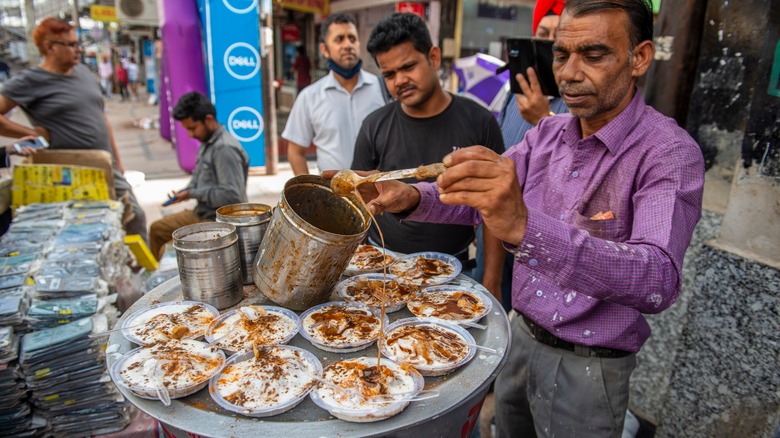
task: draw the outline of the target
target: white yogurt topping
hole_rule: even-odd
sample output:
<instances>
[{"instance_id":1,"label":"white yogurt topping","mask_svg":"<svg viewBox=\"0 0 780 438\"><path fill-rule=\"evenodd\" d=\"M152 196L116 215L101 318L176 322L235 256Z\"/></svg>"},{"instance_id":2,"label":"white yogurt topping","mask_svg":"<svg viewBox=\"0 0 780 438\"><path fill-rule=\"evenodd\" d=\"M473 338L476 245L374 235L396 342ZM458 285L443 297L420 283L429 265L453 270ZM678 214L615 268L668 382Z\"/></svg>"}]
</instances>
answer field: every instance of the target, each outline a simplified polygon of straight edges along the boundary
<instances>
[{"instance_id":1,"label":"white yogurt topping","mask_svg":"<svg viewBox=\"0 0 780 438\"><path fill-rule=\"evenodd\" d=\"M390 361L382 360L383 373L381 377L368 383L364 377L367 368L376 369L377 362L375 358L360 357L353 359L342 360L327 367L324 371L324 378L343 389L338 389L321 384L317 391L322 400L327 404L341 409L358 410L375 409L391 405L408 396L416 389L415 381L410 372Z\"/></svg>"},{"instance_id":2,"label":"white yogurt topping","mask_svg":"<svg viewBox=\"0 0 780 438\"><path fill-rule=\"evenodd\" d=\"M270 311L263 315L256 315L255 319L244 318L237 312L220 322L212 331L211 338L219 340L216 345L234 351L238 351L256 345L273 345L285 342L296 329L296 323L283 314Z\"/></svg>"},{"instance_id":3,"label":"white yogurt topping","mask_svg":"<svg viewBox=\"0 0 780 438\"><path fill-rule=\"evenodd\" d=\"M224 361L223 356L218 349L202 342L191 340L171 340L144 347L132 356L126 359L119 370L119 374L128 386L144 389L154 390L158 385L154 373L154 366L147 366L148 361L158 360L159 377L168 390L184 389L204 382L214 375Z\"/></svg>"},{"instance_id":4,"label":"white yogurt topping","mask_svg":"<svg viewBox=\"0 0 780 438\"><path fill-rule=\"evenodd\" d=\"M454 271L454 267L445 261L417 256L418 257L405 258L399 259L396 263L389 267L389 272L398 277L404 282L418 286L442 283L450 277ZM433 268L438 268L438 274Z\"/></svg>"},{"instance_id":5,"label":"white yogurt topping","mask_svg":"<svg viewBox=\"0 0 780 438\"><path fill-rule=\"evenodd\" d=\"M182 338L195 338L203 335L208 326L215 317L205 306L188 304L176 304L151 308L127 321L127 326L143 325L129 330L131 334L145 344L149 344L158 341L170 339L175 337L175 330L181 330L186 326L187 333Z\"/></svg>"},{"instance_id":6,"label":"white yogurt topping","mask_svg":"<svg viewBox=\"0 0 780 438\"><path fill-rule=\"evenodd\" d=\"M260 355L258 359L253 358L229 365L223 371L218 378L216 387L220 396L231 404L249 409L266 409L281 405L302 397L317 381L309 376L317 374L315 367L298 352L292 350L277 348L265 348L260 350Z\"/></svg>"},{"instance_id":7,"label":"white yogurt topping","mask_svg":"<svg viewBox=\"0 0 780 438\"><path fill-rule=\"evenodd\" d=\"M380 333L380 319L368 310L349 306L326 306L309 314L304 318L302 327L313 339L324 345L337 347L356 344L376 339Z\"/></svg>"},{"instance_id":8,"label":"white yogurt topping","mask_svg":"<svg viewBox=\"0 0 780 438\"><path fill-rule=\"evenodd\" d=\"M406 362L417 368L429 370L437 370L450 368L465 358L469 352L468 342L459 334L442 327L426 324L417 324L415 325L402 325L387 333L384 345L385 349L389 352L388 356L400 362Z\"/></svg>"}]
</instances>

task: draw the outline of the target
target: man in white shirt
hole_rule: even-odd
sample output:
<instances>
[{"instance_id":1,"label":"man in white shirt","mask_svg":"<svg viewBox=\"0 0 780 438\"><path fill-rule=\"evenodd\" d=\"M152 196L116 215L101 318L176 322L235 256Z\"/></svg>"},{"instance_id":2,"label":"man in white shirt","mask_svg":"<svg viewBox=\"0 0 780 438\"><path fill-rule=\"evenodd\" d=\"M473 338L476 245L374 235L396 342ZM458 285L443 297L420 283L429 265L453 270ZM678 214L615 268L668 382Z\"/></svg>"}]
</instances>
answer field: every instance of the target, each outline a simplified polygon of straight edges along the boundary
<instances>
[{"instance_id":1,"label":"man in white shirt","mask_svg":"<svg viewBox=\"0 0 780 438\"><path fill-rule=\"evenodd\" d=\"M320 171L349 168L352 162L356 137L365 117L385 104L380 81L375 75L362 70L362 62L359 57L360 44L354 18L345 14L333 14L322 23L320 51L327 60L329 74L301 91L297 98L289 115L282 137L288 141L288 158L295 175L309 174L305 153L309 145L314 143L317 149L317 165Z\"/></svg>"},{"instance_id":2,"label":"man in white shirt","mask_svg":"<svg viewBox=\"0 0 780 438\"><path fill-rule=\"evenodd\" d=\"M112 85L113 68L111 64L110 57L109 55L104 55L103 60L98 67L98 73L101 87L103 91L105 97L110 98L112 94L113 83Z\"/></svg>"}]
</instances>

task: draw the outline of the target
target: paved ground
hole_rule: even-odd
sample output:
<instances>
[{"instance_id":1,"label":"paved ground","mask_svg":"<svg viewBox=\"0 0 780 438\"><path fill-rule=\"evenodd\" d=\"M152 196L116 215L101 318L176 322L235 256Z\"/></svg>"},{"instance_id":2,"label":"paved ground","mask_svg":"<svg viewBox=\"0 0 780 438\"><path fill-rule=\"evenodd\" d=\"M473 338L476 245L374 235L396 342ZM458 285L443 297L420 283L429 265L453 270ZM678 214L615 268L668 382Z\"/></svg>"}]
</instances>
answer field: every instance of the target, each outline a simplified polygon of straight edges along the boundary
<instances>
[{"instance_id":1,"label":"paved ground","mask_svg":"<svg viewBox=\"0 0 780 438\"><path fill-rule=\"evenodd\" d=\"M126 171L126 176L133 185L135 194L146 214L148 224L164 215L194 206L195 200L169 207L160 207L170 191L182 188L189 180L189 175L179 168L176 154L170 142L160 137L157 129L144 129L139 122L157 117L159 110L157 106L148 105L145 100L121 102L115 95L107 104L108 117L112 125L123 165ZM278 166L278 175L265 175L265 168L253 168L248 183L248 201L276 205L279 194L285 182L293 176L288 163L284 162ZM11 119L21 123L29 124L21 111L15 110L11 115ZM6 144L13 140L0 138L0 144Z\"/></svg>"}]
</instances>

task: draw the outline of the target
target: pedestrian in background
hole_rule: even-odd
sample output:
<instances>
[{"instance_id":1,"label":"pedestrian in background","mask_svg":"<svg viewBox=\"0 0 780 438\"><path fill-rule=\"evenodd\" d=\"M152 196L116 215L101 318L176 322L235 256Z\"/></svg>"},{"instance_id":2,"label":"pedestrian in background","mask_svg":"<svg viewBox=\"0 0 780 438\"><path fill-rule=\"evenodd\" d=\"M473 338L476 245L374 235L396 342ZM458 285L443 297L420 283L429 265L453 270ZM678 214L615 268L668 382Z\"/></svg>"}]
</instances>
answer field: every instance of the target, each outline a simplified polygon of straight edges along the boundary
<instances>
[{"instance_id":1,"label":"pedestrian in background","mask_svg":"<svg viewBox=\"0 0 780 438\"><path fill-rule=\"evenodd\" d=\"M368 115L385 104L380 81L375 75L362 70L362 61L359 57L360 43L354 18L347 14L337 13L329 16L322 22L320 52L326 58L330 73L301 91L294 103L281 137L288 141L288 159L295 175L309 174L305 153L311 143L317 147L317 165L320 171L332 169L344 169L349 167L353 159L355 140L363 119Z\"/></svg>"},{"instance_id":2,"label":"pedestrian in background","mask_svg":"<svg viewBox=\"0 0 780 438\"><path fill-rule=\"evenodd\" d=\"M4 60L0 60L0 83L2 83L9 79L11 76L11 71L9 66Z\"/></svg>"},{"instance_id":3,"label":"pedestrian in background","mask_svg":"<svg viewBox=\"0 0 780 438\"><path fill-rule=\"evenodd\" d=\"M145 214L137 201L130 185L123 175L124 171L111 126L104 112L104 102L100 85L88 68L80 63L82 47L74 29L66 20L50 17L42 20L33 31L33 39L42 57L41 63L24 70L8 81L0 91L0 114L5 114L17 106L21 107L33 124L32 128L18 124L0 115L0 135L17 138L29 135L41 135L48 139L51 149L68 149L101 150L110 153L112 157L114 184L117 197L125 203L125 209L130 211L124 224L127 234L138 234L147 242L147 231Z\"/></svg>"},{"instance_id":4,"label":"pedestrian in background","mask_svg":"<svg viewBox=\"0 0 780 438\"><path fill-rule=\"evenodd\" d=\"M520 74L515 78L523 90L522 94L509 94L499 115L499 124L506 148L508 148L521 142L527 132L536 125L544 117L569 112L562 97L551 98L543 94L534 69L528 68L529 82ZM514 257L504 249L500 242L485 232L484 227L480 226L477 231L476 245L477 249L477 266L474 278L485 286L502 304L506 311L511 310L511 286ZM554 40L564 2L563 0L538 0L534 8L532 28L535 38ZM496 253L489 259L497 261L503 260L502 267L485 266L485 251Z\"/></svg>"},{"instance_id":5,"label":"pedestrian in background","mask_svg":"<svg viewBox=\"0 0 780 438\"><path fill-rule=\"evenodd\" d=\"M139 67L136 61L134 56L131 56L127 65L127 74L129 83L129 87L133 100L136 101L138 100L138 89L139 71Z\"/></svg>"},{"instance_id":6,"label":"pedestrian in background","mask_svg":"<svg viewBox=\"0 0 780 438\"><path fill-rule=\"evenodd\" d=\"M103 55L102 60L98 66L98 73L101 87L103 91L103 95L107 98L111 98L113 85L112 83L113 71L109 55Z\"/></svg>"},{"instance_id":7,"label":"pedestrian in background","mask_svg":"<svg viewBox=\"0 0 780 438\"><path fill-rule=\"evenodd\" d=\"M293 61L292 65L290 69L290 73L295 75L297 91L299 93L307 86L311 84L311 73L310 75L311 65L304 46L299 46L295 48L297 53Z\"/></svg>"},{"instance_id":8,"label":"pedestrian in background","mask_svg":"<svg viewBox=\"0 0 780 438\"><path fill-rule=\"evenodd\" d=\"M196 198L197 204L194 209L168 215L153 223L150 228L151 250L154 256L160 261L164 253L164 245L172 240L172 233L180 227L201 222L216 220L216 210L225 205L247 202L246 186L248 175L249 158L242 146L216 119L216 109L207 97L197 92L193 91L182 96L177 103L172 113L173 118L179 121L191 137L200 141L195 169L188 185L183 189L170 195L173 204Z\"/></svg>"},{"instance_id":9,"label":"pedestrian in background","mask_svg":"<svg viewBox=\"0 0 780 438\"><path fill-rule=\"evenodd\" d=\"M127 70L121 62L117 62L114 68L115 76L120 93L121 99L124 102L129 96L128 85L129 83Z\"/></svg>"}]
</instances>

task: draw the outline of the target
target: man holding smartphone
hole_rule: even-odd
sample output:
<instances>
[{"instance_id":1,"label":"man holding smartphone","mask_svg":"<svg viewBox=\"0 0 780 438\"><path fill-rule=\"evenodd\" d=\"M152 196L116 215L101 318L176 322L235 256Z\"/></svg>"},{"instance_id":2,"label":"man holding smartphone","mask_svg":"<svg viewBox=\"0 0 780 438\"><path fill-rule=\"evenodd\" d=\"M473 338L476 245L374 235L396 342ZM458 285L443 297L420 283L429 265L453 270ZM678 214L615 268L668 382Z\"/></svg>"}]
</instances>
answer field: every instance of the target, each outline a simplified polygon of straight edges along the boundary
<instances>
[{"instance_id":1,"label":"man holding smartphone","mask_svg":"<svg viewBox=\"0 0 780 438\"><path fill-rule=\"evenodd\" d=\"M52 149L104 150L112 154L114 184L117 197L125 202L126 208L132 208L132 214L127 216L124 226L127 234L138 234L147 242L146 218L133 193L130 185L123 177L124 172L110 124L104 112L104 101L100 86L93 74L80 61L82 49L74 28L66 20L50 17L39 22L32 35L42 57L40 64L24 70L6 83L0 93L0 135L17 138L30 135L41 136L48 140ZM2 115L19 105L28 116L32 124L32 128L14 122Z\"/></svg>"},{"instance_id":2,"label":"man holding smartphone","mask_svg":"<svg viewBox=\"0 0 780 438\"><path fill-rule=\"evenodd\" d=\"M154 256L160 261L164 253L164 245L172 240L172 233L180 227L196 223L215 220L217 209L225 205L247 202L246 186L248 175L249 158L241 145L216 119L216 109L210 100L202 94L193 91L181 96L172 113L173 118L179 121L191 137L201 141L195 168L192 174L192 178L187 187L170 195L170 199L162 205L166 206L191 199L197 200L196 208L168 215L150 225L150 248Z\"/></svg>"},{"instance_id":3,"label":"man holding smartphone","mask_svg":"<svg viewBox=\"0 0 780 438\"><path fill-rule=\"evenodd\" d=\"M8 157L11 155L32 156L41 149L32 146L37 139L35 136L27 136L22 138L21 138L19 142L8 145L4 147L0 147L0 167L9 167ZM10 207L0 213L0 235L3 235L8 229L12 220L12 212Z\"/></svg>"}]
</instances>

